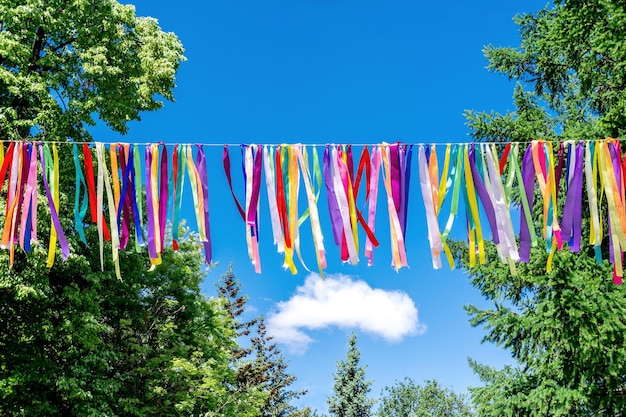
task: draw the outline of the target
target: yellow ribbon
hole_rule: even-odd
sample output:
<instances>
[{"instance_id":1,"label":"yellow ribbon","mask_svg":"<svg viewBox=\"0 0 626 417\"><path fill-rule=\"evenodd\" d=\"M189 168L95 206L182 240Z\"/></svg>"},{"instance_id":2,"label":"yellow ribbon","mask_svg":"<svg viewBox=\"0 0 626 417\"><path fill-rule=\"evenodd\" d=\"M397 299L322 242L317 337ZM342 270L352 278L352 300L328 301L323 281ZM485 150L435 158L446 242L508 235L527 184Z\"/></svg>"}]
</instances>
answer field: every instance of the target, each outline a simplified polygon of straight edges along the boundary
<instances>
[{"instance_id":1,"label":"yellow ribbon","mask_svg":"<svg viewBox=\"0 0 626 417\"><path fill-rule=\"evenodd\" d=\"M296 188L297 186L291 173L290 149L289 145L280 145L281 159L280 157L281 163L285 161L285 155L287 155L287 179L286 183L287 187L287 194L286 198L287 206L287 226L289 230L289 234L291 239L291 247L285 247L285 251L284 266L288 267L291 273L295 275L298 272L293 259L294 248L296 247L296 228L298 220L297 211L297 192ZM283 173L285 170L281 170Z\"/></svg>"},{"instance_id":2,"label":"yellow ribbon","mask_svg":"<svg viewBox=\"0 0 626 417\"><path fill-rule=\"evenodd\" d=\"M199 236L201 241L207 241L204 217L204 204L202 196L201 183L198 172L193 160L192 150L191 145L187 145L184 149L185 162L186 162L189 179L191 184L191 188L194 206L198 227Z\"/></svg>"},{"instance_id":3,"label":"yellow ribbon","mask_svg":"<svg viewBox=\"0 0 626 417\"><path fill-rule=\"evenodd\" d=\"M55 143L52 144L53 160L53 166L51 171L52 177L49 183L51 188L51 192L57 213L59 212L60 205L59 188L59 164L58 151ZM50 242L48 250L47 267L50 268L53 266L55 258L57 238L57 232L53 222L51 222L50 237Z\"/></svg>"},{"instance_id":4,"label":"yellow ribbon","mask_svg":"<svg viewBox=\"0 0 626 417\"><path fill-rule=\"evenodd\" d=\"M604 184L604 192L606 196L609 213L609 220L611 225L610 230L613 247L613 253L615 270L615 274L619 277L623 277L623 269L621 256L622 248L626 248L626 241L623 228L620 221L619 206L619 196L614 176L612 163L607 141L600 143L600 168Z\"/></svg>"},{"instance_id":5,"label":"yellow ribbon","mask_svg":"<svg viewBox=\"0 0 626 417\"><path fill-rule=\"evenodd\" d=\"M121 281L121 277L119 261L119 232L117 222L117 212L115 208L115 203L105 158L105 151L103 143L96 143L96 150L99 169L99 174L101 171L107 198L107 203L109 214L109 219L111 239L112 260L114 264L115 273L117 278Z\"/></svg>"},{"instance_id":6,"label":"yellow ribbon","mask_svg":"<svg viewBox=\"0 0 626 417\"><path fill-rule=\"evenodd\" d=\"M111 166L112 182L113 192L116 212L118 210L119 204L123 204L123 202L120 202L120 193L121 195L120 186L120 182L119 178L118 165L117 148L121 144L110 144L110 156Z\"/></svg>"},{"instance_id":7,"label":"yellow ribbon","mask_svg":"<svg viewBox=\"0 0 626 417\"><path fill-rule=\"evenodd\" d=\"M474 223L474 229L470 229L468 234L469 236L470 254L470 267L475 266L475 258L476 244L478 247L479 263L483 265L486 261L486 257L484 249L484 244L482 231L474 183L470 167L468 146L467 143L464 147L464 162L466 169L464 169L465 182L469 205L470 212Z\"/></svg>"},{"instance_id":8,"label":"yellow ribbon","mask_svg":"<svg viewBox=\"0 0 626 417\"><path fill-rule=\"evenodd\" d=\"M438 194L438 201L435 207L435 212L438 216L440 212L448 192L452 185L452 182L448 182L450 160L451 154L451 146L449 143L446 147L443 170L439 185ZM454 268L454 260L453 255L442 233L442 242L445 255L452 271ZM434 144L432 149L435 149ZM436 185L436 182L432 183Z\"/></svg>"}]
</instances>

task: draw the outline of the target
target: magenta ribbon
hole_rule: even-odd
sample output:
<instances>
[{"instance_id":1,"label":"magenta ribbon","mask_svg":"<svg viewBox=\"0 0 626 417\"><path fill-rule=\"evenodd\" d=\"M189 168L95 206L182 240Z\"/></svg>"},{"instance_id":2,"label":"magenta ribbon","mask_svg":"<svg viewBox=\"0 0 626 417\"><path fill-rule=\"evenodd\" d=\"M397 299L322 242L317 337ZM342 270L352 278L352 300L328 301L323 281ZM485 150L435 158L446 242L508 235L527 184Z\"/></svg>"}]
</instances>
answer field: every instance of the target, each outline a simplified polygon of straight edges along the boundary
<instances>
[{"instance_id":1,"label":"magenta ribbon","mask_svg":"<svg viewBox=\"0 0 626 417\"><path fill-rule=\"evenodd\" d=\"M205 260L206 264L210 264L212 260L212 247L210 235L209 205L208 180L205 156L203 150L203 145L197 144L198 151L197 155L196 166L200 179L204 204L204 213L206 237L207 240L203 243L205 254Z\"/></svg>"},{"instance_id":2,"label":"magenta ribbon","mask_svg":"<svg viewBox=\"0 0 626 417\"><path fill-rule=\"evenodd\" d=\"M532 145L529 143L523 158L521 173L523 178L524 188L530 211L531 214L532 212L534 201L534 181L535 173L532 152ZM529 227L524 210L520 210L520 248L519 253L521 262L530 262L530 256L531 240Z\"/></svg>"},{"instance_id":3,"label":"magenta ribbon","mask_svg":"<svg viewBox=\"0 0 626 417\"><path fill-rule=\"evenodd\" d=\"M22 207L24 203L24 199L26 192L29 168L29 164L30 160L29 155L29 144L26 142L24 142L21 150L22 154L22 168L21 183L17 186L21 190L19 193L19 199L15 208L15 216L17 220L18 225L22 216L21 215Z\"/></svg>"},{"instance_id":4,"label":"magenta ribbon","mask_svg":"<svg viewBox=\"0 0 626 417\"><path fill-rule=\"evenodd\" d=\"M165 231L167 218L168 196L168 187L169 183L168 172L168 156L167 147L163 145L161 154L160 171L159 207L159 222L160 230L161 253L162 255L165 245Z\"/></svg>"},{"instance_id":5,"label":"magenta ribbon","mask_svg":"<svg viewBox=\"0 0 626 417\"><path fill-rule=\"evenodd\" d=\"M342 240L342 235L343 227L342 220L333 183L331 172L330 152L329 145L326 145L323 157L323 166L325 183L328 196L327 200L330 214L334 240L337 246L341 246Z\"/></svg>"},{"instance_id":6,"label":"magenta ribbon","mask_svg":"<svg viewBox=\"0 0 626 417\"><path fill-rule=\"evenodd\" d=\"M253 183L252 188L250 205L250 209L248 213L247 224L250 226L255 226L257 221L257 207L259 199L260 191L261 178L262 162L262 150L260 151L258 147L256 151L253 154L254 161L253 176ZM255 230L255 235L259 235L258 234Z\"/></svg>"},{"instance_id":7,"label":"magenta ribbon","mask_svg":"<svg viewBox=\"0 0 626 417\"><path fill-rule=\"evenodd\" d=\"M567 240L570 247L570 251L575 252L580 252L582 219L583 165L584 145L582 141L576 145L574 152L576 157L573 172L572 180L568 184L561 224L561 233L563 240ZM568 154L571 152L574 145L569 145Z\"/></svg>"},{"instance_id":8,"label":"magenta ribbon","mask_svg":"<svg viewBox=\"0 0 626 417\"><path fill-rule=\"evenodd\" d=\"M347 149L346 153L347 157L347 167L351 183L352 183L353 187L354 187L355 176L354 175L354 169L353 156L352 149L351 145L347 145Z\"/></svg>"},{"instance_id":9,"label":"magenta ribbon","mask_svg":"<svg viewBox=\"0 0 626 417\"><path fill-rule=\"evenodd\" d=\"M621 196L621 189L622 185L621 180L621 163L618 150L613 142L608 143L608 148L610 152L611 161L618 190ZM609 260L611 264L614 264L615 262L613 251L613 239L609 239ZM611 234L611 224L610 213L607 213L609 230L609 237ZM614 198L620 198L618 195Z\"/></svg>"},{"instance_id":10,"label":"magenta ribbon","mask_svg":"<svg viewBox=\"0 0 626 417\"><path fill-rule=\"evenodd\" d=\"M391 178L392 196L393 200L396 211L399 214L401 210L401 171L400 166L399 143L389 145L390 155L390 170Z\"/></svg>"},{"instance_id":11,"label":"magenta ribbon","mask_svg":"<svg viewBox=\"0 0 626 417\"><path fill-rule=\"evenodd\" d=\"M398 153L400 174L400 186L399 190L400 194L400 208L398 212L398 216L402 232L403 237L406 236L406 227L405 223L406 217L405 215L406 211L406 200L407 196L406 191L406 179L404 174L406 171L406 151L405 146L399 145Z\"/></svg>"},{"instance_id":12,"label":"magenta ribbon","mask_svg":"<svg viewBox=\"0 0 626 417\"><path fill-rule=\"evenodd\" d=\"M27 217L25 225L24 236L24 242L20 242L24 244L24 251L28 253L31 249L30 244L31 237L32 219L33 210L32 209L32 200L33 196L31 193L30 197L30 201L25 201L24 204L26 205L27 213ZM24 163L24 168L26 168L26 177L24 179L24 185L23 198L25 198L28 193L28 185L31 179L29 177L31 173L31 163L30 165L33 150L32 148L32 144L28 142L27 153L27 159L23 161L29 161L29 164ZM35 164L32 168L34 170L33 175L37 176L36 175L36 161Z\"/></svg>"},{"instance_id":13,"label":"magenta ribbon","mask_svg":"<svg viewBox=\"0 0 626 417\"><path fill-rule=\"evenodd\" d=\"M40 141L39 146L40 161L43 175L42 176L48 202L50 209L51 218L57 233L57 237L61 248L63 261L69 257L70 253L69 247L63 230L61 226L57 211L55 206L53 197L50 190L47 178L45 161L42 143Z\"/></svg>"},{"instance_id":14,"label":"magenta ribbon","mask_svg":"<svg viewBox=\"0 0 626 417\"><path fill-rule=\"evenodd\" d=\"M408 213L409 194L411 170L412 149L414 145L403 145L400 149L401 183L401 209L399 214L399 218L403 235L403 237L406 237L406 233Z\"/></svg>"}]
</instances>

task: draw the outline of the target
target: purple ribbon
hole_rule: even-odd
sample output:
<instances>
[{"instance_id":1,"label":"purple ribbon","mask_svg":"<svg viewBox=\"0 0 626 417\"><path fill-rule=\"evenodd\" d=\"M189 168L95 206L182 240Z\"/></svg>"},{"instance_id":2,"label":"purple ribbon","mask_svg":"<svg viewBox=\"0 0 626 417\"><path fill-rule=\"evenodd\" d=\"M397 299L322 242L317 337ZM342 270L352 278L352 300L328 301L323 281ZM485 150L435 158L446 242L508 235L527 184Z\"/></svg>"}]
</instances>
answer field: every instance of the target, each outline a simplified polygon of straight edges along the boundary
<instances>
[{"instance_id":1,"label":"purple ribbon","mask_svg":"<svg viewBox=\"0 0 626 417\"><path fill-rule=\"evenodd\" d=\"M497 229L497 224L495 216L495 211L491 199L476 167L475 158L475 145L471 144L469 151L469 157L470 169L471 169L475 187L481 201L491 229L492 234L492 238L495 244L500 244Z\"/></svg>"},{"instance_id":2,"label":"purple ribbon","mask_svg":"<svg viewBox=\"0 0 626 417\"><path fill-rule=\"evenodd\" d=\"M534 181L535 173L532 152L532 145L529 144L524 155L523 159L521 172L523 180L525 193L531 215L532 215L534 200ZM530 262L530 256L531 240L528 222L532 222L532 219L526 219L525 210L522 209L520 215L520 248L519 253L521 262Z\"/></svg>"},{"instance_id":3,"label":"purple ribbon","mask_svg":"<svg viewBox=\"0 0 626 417\"><path fill-rule=\"evenodd\" d=\"M122 187L120 197L118 204L117 220L118 230L120 238L119 247L122 251L126 248L129 237L129 231L128 226L129 220L127 204L128 199L127 194L128 174L124 151L123 146L120 149L120 167L122 174ZM124 216L122 220L122 213L124 210Z\"/></svg>"},{"instance_id":4,"label":"purple ribbon","mask_svg":"<svg viewBox=\"0 0 626 417\"><path fill-rule=\"evenodd\" d=\"M117 221L119 226L122 214L122 210L124 210L124 214L123 224L120 242L120 248L125 250L129 236L129 229L128 225L132 216L135 227L136 238L139 245L143 245L142 232L139 223L139 214L136 197L135 188L135 176L134 165L132 159L134 145L131 145L129 151L129 157L127 162L123 151L121 154L121 164L124 175L120 200L124 201L124 205L120 204L118 207Z\"/></svg>"},{"instance_id":5,"label":"purple ribbon","mask_svg":"<svg viewBox=\"0 0 626 417\"><path fill-rule=\"evenodd\" d=\"M612 164L618 190L621 196L622 186L621 163L621 159L619 153L620 153L615 143L609 143L609 148L611 156Z\"/></svg>"},{"instance_id":6,"label":"purple ribbon","mask_svg":"<svg viewBox=\"0 0 626 417\"><path fill-rule=\"evenodd\" d=\"M333 234L336 245L341 246L342 240L342 234L343 228L341 215L337 201L336 193L335 192L331 172L330 153L329 144L325 148L323 159L323 166L325 183L328 196L327 200L329 208L330 217L333 230Z\"/></svg>"},{"instance_id":7,"label":"purple ribbon","mask_svg":"<svg viewBox=\"0 0 626 417\"><path fill-rule=\"evenodd\" d=\"M255 226L257 218L257 207L259 199L260 191L261 176L262 164L262 151L253 152L253 181L251 195L250 205L250 209L248 213L247 224L250 226Z\"/></svg>"},{"instance_id":8,"label":"purple ribbon","mask_svg":"<svg viewBox=\"0 0 626 417\"><path fill-rule=\"evenodd\" d=\"M574 152L576 156L572 179L568 184L561 225L561 234L564 240L568 241L570 247L570 251L579 253L581 240L582 204L583 164L584 145L583 142L579 142ZM574 145L569 145L568 154L569 155Z\"/></svg>"},{"instance_id":9,"label":"purple ribbon","mask_svg":"<svg viewBox=\"0 0 626 417\"><path fill-rule=\"evenodd\" d=\"M212 247L210 235L209 205L208 180L205 156L203 150L203 145L197 144L198 151L197 155L196 166L200 178L204 204L204 213L206 237L207 241L203 242L205 254L205 260L206 264L210 264L212 260Z\"/></svg>"},{"instance_id":10,"label":"purple ribbon","mask_svg":"<svg viewBox=\"0 0 626 417\"><path fill-rule=\"evenodd\" d=\"M70 252L68 244L60 222L51 192L49 186L46 173L46 168L43 149L43 145L39 142L40 164L41 162L43 182L50 210L51 218L55 228L62 253L63 260L66 260L69 256Z\"/></svg>"}]
</instances>

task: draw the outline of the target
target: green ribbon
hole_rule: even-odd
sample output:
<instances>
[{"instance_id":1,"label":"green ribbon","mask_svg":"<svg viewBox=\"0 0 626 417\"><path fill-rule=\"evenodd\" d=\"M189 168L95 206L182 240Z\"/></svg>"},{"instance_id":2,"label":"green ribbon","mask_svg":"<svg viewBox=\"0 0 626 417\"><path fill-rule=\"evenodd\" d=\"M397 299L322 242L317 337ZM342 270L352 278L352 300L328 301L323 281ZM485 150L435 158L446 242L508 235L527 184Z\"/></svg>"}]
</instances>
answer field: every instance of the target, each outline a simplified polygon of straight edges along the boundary
<instances>
[{"instance_id":1,"label":"green ribbon","mask_svg":"<svg viewBox=\"0 0 626 417\"><path fill-rule=\"evenodd\" d=\"M74 206L74 219L75 227L81 240L86 244L88 244L84 233L84 229L83 225L88 207L88 198L86 182L80 166L77 145L73 143L73 156L75 167L75 189L76 187ZM81 185L84 190L83 195L82 202L79 203L81 190Z\"/></svg>"}]
</instances>

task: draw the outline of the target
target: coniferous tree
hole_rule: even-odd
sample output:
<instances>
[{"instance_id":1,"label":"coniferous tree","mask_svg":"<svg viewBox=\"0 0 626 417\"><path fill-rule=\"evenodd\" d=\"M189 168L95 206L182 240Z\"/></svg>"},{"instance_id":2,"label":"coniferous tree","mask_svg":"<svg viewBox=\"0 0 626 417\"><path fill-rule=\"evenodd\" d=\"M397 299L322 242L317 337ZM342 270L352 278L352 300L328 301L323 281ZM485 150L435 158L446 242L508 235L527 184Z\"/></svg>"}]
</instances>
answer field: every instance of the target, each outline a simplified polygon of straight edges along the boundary
<instances>
[{"instance_id":1,"label":"coniferous tree","mask_svg":"<svg viewBox=\"0 0 626 417\"><path fill-rule=\"evenodd\" d=\"M228 314L234 321L234 327L242 343L232 353L232 362L237 370L237 383L243 387L258 387L265 395L265 399L260 409L260 415L264 417L298 417L306 410L300 410L290 403L306 394L306 390L295 391L288 388L297 380L295 376L287 372L288 365L282 353L270 334L268 335L263 315L246 320L242 319L248 299L241 291L241 283L236 278L230 265L229 268L218 283L218 292L225 300L225 306Z\"/></svg>"},{"instance_id":2,"label":"coniferous tree","mask_svg":"<svg viewBox=\"0 0 626 417\"><path fill-rule=\"evenodd\" d=\"M377 401L368 397L371 389L372 381L365 378L365 373L366 367L360 365L360 352L357 345L357 335L353 333L348 339L348 350L345 361L341 361L337 362L337 371L333 374L334 378L334 395L328 398L329 412L331 416L340 417L367 417L371 415L371 409Z\"/></svg>"},{"instance_id":3,"label":"coniferous tree","mask_svg":"<svg viewBox=\"0 0 626 417\"><path fill-rule=\"evenodd\" d=\"M489 244L486 264L468 270L471 282L485 298L493 302L493 308L466 307L473 325L483 327L487 332L485 339L507 348L519 364L499 370L470 361L471 366L485 384L472 389L471 393L479 415L569 416L626 415L626 324L623 318L626 313L626 288L622 285L613 285L613 269L608 263L609 236L605 234L601 247L604 261L597 263L593 248L585 244L589 235L589 219L582 214L583 242L580 252L570 252L567 244L553 255L552 271L546 271L546 243L540 239L539 245L532 249L530 263L518 263L515 276L499 261L495 248ZM559 0L535 14L523 14L514 18L520 29L521 43L519 47L487 47L485 51L490 69L518 82L514 92L515 111L507 114L468 112L467 116L474 139L500 142L508 141L525 142L537 139L550 140L596 140L624 135L626 131L626 50L623 46L626 35L626 9L623 1L605 0ZM458 253L461 264L467 266L467 248L461 243ZM536 229L540 234L543 226L542 213L536 211L534 217ZM606 214L606 201L599 192L598 197ZM557 212L561 213L564 198L559 198ZM562 191L566 186L562 177L559 187ZM605 216L603 229L608 230ZM584 200L583 213L588 207Z\"/></svg>"},{"instance_id":4,"label":"coniferous tree","mask_svg":"<svg viewBox=\"0 0 626 417\"><path fill-rule=\"evenodd\" d=\"M299 410L296 406L292 405L292 401L301 397L306 394L307 390L299 390L295 391L288 388L297 380L295 376L287 372L288 365L282 353L276 343L272 341L273 337L268 335L263 316L258 318L257 327L257 334L252 340L252 344L256 352L256 356L254 366L262 375L264 389L268 392L268 396L261 410L262 417L294 417L301 416L304 410Z\"/></svg>"},{"instance_id":5,"label":"coniferous tree","mask_svg":"<svg viewBox=\"0 0 626 417\"><path fill-rule=\"evenodd\" d=\"M234 330L240 341L250 340L250 335L258 321L257 317L249 320L243 320L241 316L245 313L246 304L248 299L245 295L241 293L241 283L236 279L231 264L228 269L217 283L217 288L219 296L223 299L226 312L232 320ZM240 387L251 386L258 386L262 383L258 370L254 368L253 360L251 356L255 348L249 342L245 345L239 343L231 353L231 361L237 372L236 376L237 382Z\"/></svg>"}]
</instances>

